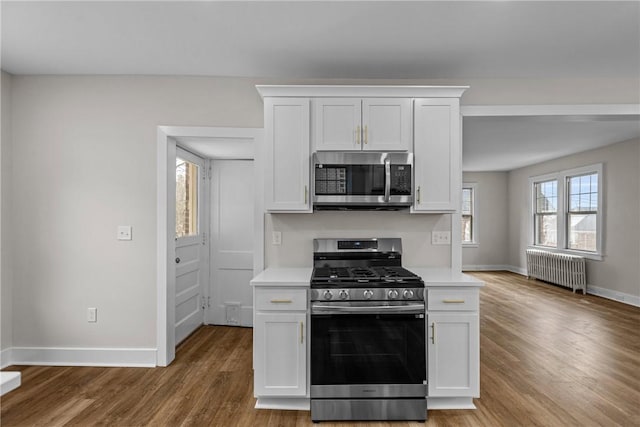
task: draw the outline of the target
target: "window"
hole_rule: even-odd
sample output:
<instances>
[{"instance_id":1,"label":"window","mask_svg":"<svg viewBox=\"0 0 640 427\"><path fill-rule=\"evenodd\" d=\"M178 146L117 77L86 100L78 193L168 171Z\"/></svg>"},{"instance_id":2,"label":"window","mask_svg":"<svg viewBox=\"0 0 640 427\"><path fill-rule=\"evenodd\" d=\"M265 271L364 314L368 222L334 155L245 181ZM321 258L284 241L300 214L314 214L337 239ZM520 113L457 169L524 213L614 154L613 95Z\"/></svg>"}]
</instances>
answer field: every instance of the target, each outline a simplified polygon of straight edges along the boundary
<instances>
[{"instance_id":1,"label":"window","mask_svg":"<svg viewBox=\"0 0 640 427\"><path fill-rule=\"evenodd\" d=\"M198 165L177 156L176 161L176 238L190 236L198 235L198 173Z\"/></svg>"},{"instance_id":2,"label":"window","mask_svg":"<svg viewBox=\"0 0 640 427\"><path fill-rule=\"evenodd\" d=\"M571 249L595 252L597 251L596 227L598 211L598 173L569 177L567 185L568 189L568 209L567 216L568 238L568 243L567 247Z\"/></svg>"},{"instance_id":3,"label":"window","mask_svg":"<svg viewBox=\"0 0 640 427\"><path fill-rule=\"evenodd\" d=\"M601 216L602 206L602 163L585 167L563 171L538 177L531 178L532 192L533 245L556 249L562 252L576 252L594 259L601 259L602 235Z\"/></svg>"},{"instance_id":4,"label":"window","mask_svg":"<svg viewBox=\"0 0 640 427\"><path fill-rule=\"evenodd\" d=\"M465 183L462 190L462 207L461 211L462 215L462 243L467 245L476 243L476 229L475 206L475 201L476 185Z\"/></svg>"},{"instance_id":5,"label":"window","mask_svg":"<svg viewBox=\"0 0 640 427\"><path fill-rule=\"evenodd\" d=\"M557 247L557 180L552 180L548 181L540 182L534 184L535 198L534 227L534 241L535 245L551 247Z\"/></svg>"}]
</instances>

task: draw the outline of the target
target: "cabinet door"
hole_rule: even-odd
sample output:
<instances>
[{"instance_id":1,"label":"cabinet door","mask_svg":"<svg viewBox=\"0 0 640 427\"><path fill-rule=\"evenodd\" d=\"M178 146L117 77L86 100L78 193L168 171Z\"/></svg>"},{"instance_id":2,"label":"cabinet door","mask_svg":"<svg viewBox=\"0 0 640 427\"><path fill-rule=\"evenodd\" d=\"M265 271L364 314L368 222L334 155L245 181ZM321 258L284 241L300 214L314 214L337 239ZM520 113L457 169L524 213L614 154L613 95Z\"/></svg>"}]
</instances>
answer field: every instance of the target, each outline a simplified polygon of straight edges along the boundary
<instances>
[{"instance_id":1,"label":"cabinet door","mask_svg":"<svg viewBox=\"0 0 640 427\"><path fill-rule=\"evenodd\" d=\"M364 150L387 151L409 151L412 139L411 118L411 99L407 98L364 98L362 102L362 146Z\"/></svg>"},{"instance_id":2,"label":"cabinet door","mask_svg":"<svg viewBox=\"0 0 640 427\"><path fill-rule=\"evenodd\" d=\"M479 318L477 313L446 313L428 313L427 339L428 375L428 397L479 397Z\"/></svg>"},{"instance_id":3,"label":"cabinet door","mask_svg":"<svg viewBox=\"0 0 640 427\"><path fill-rule=\"evenodd\" d=\"M415 194L413 212L454 212L460 210L461 188L461 136L459 106L459 99L416 99L414 106L414 125L415 131L414 142Z\"/></svg>"},{"instance_id":4,"label":"cabinet door","mask_svg":"<svg viewBox=\"0 0 640 427\"><path fill-rule=\"evenodd\" d=\"M255 317L254 336L255 367L254 390L255 396L306 396L306 313L257 313Z\"/></svg>"},{"instance_id":5,"label":"cabinet door","mask_svg":"<svg viewBox=\"0 0 640 427\"><path fill-rule=\"evenodd\" d=\"M313 123L314 147L316 151L337 151L341 150L348 151L361 150L362 142L361 111L361 98L318 98L313 100Z\"/></svg>"},{"instance_id":6,"label":"cabinet door","mask_svg":"<svg viewBox=\"0 0 640 427\"><path fill-rule=\"evenodd\" d=\"M265 207L269 211L291 212L296 211L311 212L311 207L309 189L310 175L310 147L309 98L273 98L269 97L264 99L265 109L265 180Z\"/></svg>"}]
</instances>

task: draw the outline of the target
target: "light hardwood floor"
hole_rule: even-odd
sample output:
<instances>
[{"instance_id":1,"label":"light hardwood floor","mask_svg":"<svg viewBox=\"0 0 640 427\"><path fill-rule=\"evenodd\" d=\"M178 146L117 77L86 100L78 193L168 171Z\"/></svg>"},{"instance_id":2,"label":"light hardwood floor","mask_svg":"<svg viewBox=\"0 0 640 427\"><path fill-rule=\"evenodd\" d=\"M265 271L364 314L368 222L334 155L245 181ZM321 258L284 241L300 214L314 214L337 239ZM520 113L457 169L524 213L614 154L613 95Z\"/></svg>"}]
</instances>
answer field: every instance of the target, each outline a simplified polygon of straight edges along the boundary
<instances>
[{"instance_id":1,"label":"light hardwood floor","mask_svg":"<svg viewBox=\"0 0 640 427\"><path fill-rule=\"evenodd\" d=\"M429 411L428 426L640 426L640 309L589 295L572 294L569 290L509 273L488 272L473 274L487 283L481 291L481 398L475 400L477 411ZM107 425L122 426L160 425L173 426L312 426L308 412L255 410L252 387L252 329L208 326L200 329L179 347L175 361L167 368L112 368L16 366L7 369L22 371L22 387L1 397L1 426ZM327 423L319 426L422 426L422 423Z\"/></svg>"}]
</instances>

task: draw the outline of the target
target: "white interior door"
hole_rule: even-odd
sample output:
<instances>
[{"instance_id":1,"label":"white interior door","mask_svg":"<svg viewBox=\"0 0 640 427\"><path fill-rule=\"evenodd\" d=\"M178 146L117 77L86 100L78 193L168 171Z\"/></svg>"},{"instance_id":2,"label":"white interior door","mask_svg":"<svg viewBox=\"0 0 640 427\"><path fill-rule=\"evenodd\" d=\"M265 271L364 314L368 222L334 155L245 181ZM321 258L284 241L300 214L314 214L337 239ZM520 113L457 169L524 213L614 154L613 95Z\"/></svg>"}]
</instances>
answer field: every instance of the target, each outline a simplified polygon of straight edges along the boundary
<instances>
[{"instance_id":1,"label":"white interior door","mask_svg":"<svg viewBox=\"0 0 640 427\"><path fill-rule=\"evenodd\" d=\"M251 326L253 322L252 309L252 294L249 282L253 276L254 236L255 209L254 204L254 162L250 160L212 160L211 199L211 255L210 294L211 298L207 315L207 323L222 325Z\"/></svg>"},{"instance_id":2,"label":"white interior door","mask_svg":"<svg viewBox=\"0 0 640 427\"><path fill-rule=\"evenodd\" d=\"M176 346L204 322L204 310L205 302L203 281L207 281L206 265L208 254L204 228L208 225L205 219L205 191L206 175L204 159L178 148L176 158L176 234L175 257L176 268L175 303L175 340Z\"/></svg>"}]
</instances>

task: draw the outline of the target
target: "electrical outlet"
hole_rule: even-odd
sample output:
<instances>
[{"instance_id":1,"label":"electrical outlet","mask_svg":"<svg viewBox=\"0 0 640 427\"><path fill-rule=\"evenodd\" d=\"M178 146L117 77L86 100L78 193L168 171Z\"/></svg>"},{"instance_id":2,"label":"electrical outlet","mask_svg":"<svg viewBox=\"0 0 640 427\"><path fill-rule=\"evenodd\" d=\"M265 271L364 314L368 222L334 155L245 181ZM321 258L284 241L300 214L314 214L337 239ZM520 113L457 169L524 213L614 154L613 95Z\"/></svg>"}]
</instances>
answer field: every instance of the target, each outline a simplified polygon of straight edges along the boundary
<instances>
[{"instance_id":1,"label":"electrical outlet","mask_svg":"<svg viewBox=\"0 0 640 427\"><path fill-rule=\"evenodd\" d=\"M451 235L450 231L433 231L432 234L432 245L450 245L451 243Z\"/></svg>"},{"instance_id":2,"label":"electrical outlet","mask_svg":"<svg viewBox=\"0 0 640 427\"><path fill-rule=\"evenodd\" d=\"M272 234L272 244L275 245L281 245L282 241L282 233L279 231L273 231Z\"/></svg>"},{"instance_id":3,"label":"electrical outlet","mask_svg":"<svg viewBox=\"0 0 640 427\"><path fill-rule=\"evenodd\" d=\"M132 240L132 227L130 226L118 226L117 233L117 239L120 240Z\"/></svg>"},{"instance_id":4,"label":"electrical outlet","mask_svg":"<svg viewBox=\"0 0 640 427\"><path fill-rule=\"evenodd\" d=\"M87 321L93 323L97 322L97 308L88 308L87 311Z\"/></svg>"}]
</instances>

